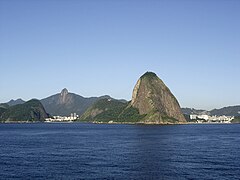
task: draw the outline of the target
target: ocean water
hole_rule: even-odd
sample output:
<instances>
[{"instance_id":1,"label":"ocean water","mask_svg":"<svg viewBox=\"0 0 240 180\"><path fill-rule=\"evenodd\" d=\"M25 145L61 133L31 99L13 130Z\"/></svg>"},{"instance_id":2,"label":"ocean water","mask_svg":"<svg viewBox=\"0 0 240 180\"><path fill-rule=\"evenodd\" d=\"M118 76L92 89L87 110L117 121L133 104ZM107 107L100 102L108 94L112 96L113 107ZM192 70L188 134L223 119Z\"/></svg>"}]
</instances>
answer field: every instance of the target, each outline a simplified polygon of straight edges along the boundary
<instances>
[{"instance_id":1,"label":"ocean water","mask_svg":"<svg viewBox=\"0 0 240 180\"><path fill-rule=\"evenodd\" d=\"M46 124L0 124L0 179L110 179L203 179L218 179L216 180L240 179L240 124L190 125L118 125L108 124L54 123Z\"/></svg>"}]
</instances>

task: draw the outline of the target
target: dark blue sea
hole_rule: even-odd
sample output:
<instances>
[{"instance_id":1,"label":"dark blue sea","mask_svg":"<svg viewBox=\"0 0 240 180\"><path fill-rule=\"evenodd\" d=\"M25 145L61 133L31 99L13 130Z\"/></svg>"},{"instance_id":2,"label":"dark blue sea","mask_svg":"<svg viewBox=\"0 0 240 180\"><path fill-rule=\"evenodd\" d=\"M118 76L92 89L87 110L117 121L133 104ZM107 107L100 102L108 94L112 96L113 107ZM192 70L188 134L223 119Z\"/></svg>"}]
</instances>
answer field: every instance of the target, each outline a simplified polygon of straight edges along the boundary
<instances>
[{"instance_id":1,"label":"dark blue sea","mask_svg":"<svg viewBox=\"0 0 240 180\"><path fill-rule=\"evenodd\" d=\"M164 179L168 180L175 179L215 179L219 180L240 179L240 124L190 125L127 125L64 123L60 124L56 123L42 124L0 124L0 179Z\"/></svg>"}]
</instances>

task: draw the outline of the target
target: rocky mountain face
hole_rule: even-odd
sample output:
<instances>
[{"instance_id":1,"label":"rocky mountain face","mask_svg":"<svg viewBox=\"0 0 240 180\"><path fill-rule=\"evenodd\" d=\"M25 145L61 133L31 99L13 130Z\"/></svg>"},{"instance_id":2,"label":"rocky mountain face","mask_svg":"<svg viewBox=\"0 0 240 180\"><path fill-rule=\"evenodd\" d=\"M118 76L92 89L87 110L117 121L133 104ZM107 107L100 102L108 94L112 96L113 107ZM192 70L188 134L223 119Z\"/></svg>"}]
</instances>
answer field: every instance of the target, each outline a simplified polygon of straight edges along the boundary
<instances>
[{"instance_id":1,"label":"rocky mountain face","mask_svg":"<svg viewBox=\"0 0 240 180\"><path fill-rule=\"evenodd\" d=\"M181 111L180 106L177 100L166 85L164 83L156 74L151 72L146 72L137 82L137 83L134 88L132 96L131 106L138 109L141 116L142 115L147 114L147 118L146 121L161 122L159 123L164 122L164 119L171 118L175 119L176 121L181 123L186 122L186 121Z\"/></svg>"},{"instance_id":2,"label":"rocky mountain face","mask_svg":"<svg viewBox=\"0 0 240 180\"><path fill-rule=\"evenodd\" d=\"M109 101L105 100L104 102L97 101L94 105L87 110L81 118L85 120L98 121L107 121L111 120L117 122L135 122L142 123L163 124L172 123L170 124L179 123L184 123L186 122L185 118L182 113L178 102L174 96L162 80L157 77L157 75L151 72L146 72L138 81L134 88L132 96L132 101L128 103L122 103L114 101Z\"/></svg>"},{"instance_id":3,"label":"rocky mountain face","mask_svg":"<svg viewBox=\"0 0 240 180\"><path fill-rule=\"evenodd\" d=\"M110 98L110 96L94 97L86 98L79 95L73 93L69 93L67 89L65 88L59 93L41 100L41 102L48 113L52 115L68 116L72 113L77 113L78 115L82 115L86 110L98 100L104 98Z\"/></svg>"},{"instance_id":4,"label":"rocky mountain face","mask_svg":"<svg viewBox=\"0 0 240 180\"><path fill-rule=\"evenodd\" d=\"M46 117L47 118L49 117L40 101L38 100L33 99L22 104L15 105L13 106L5 107L5 109L1 111L0 116L0 120L3 122L12 122L31 121L31 122L38 121L44 121Z\"/></svg>"}]
</instances>

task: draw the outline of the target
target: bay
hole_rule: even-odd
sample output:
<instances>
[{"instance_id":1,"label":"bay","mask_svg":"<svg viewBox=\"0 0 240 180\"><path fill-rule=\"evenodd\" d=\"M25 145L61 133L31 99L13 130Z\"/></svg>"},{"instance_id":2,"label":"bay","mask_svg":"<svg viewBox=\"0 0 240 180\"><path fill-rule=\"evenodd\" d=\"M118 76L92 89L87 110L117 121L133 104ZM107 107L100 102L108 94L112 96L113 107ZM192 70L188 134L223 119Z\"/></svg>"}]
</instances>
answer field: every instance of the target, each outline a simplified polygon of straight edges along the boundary
<instances>
[{"instance_id":1,"label":"bay","mask_svg":"<svg viewBox=\"0 0 240 180\"><path fill-rule=\"evenodd\" d=\"M37 123L35 124L0 124L0 179L240 179L240 124L223 124L171 125L128 125L104 124L62 123Z\"/></svg>"}]
</instances>

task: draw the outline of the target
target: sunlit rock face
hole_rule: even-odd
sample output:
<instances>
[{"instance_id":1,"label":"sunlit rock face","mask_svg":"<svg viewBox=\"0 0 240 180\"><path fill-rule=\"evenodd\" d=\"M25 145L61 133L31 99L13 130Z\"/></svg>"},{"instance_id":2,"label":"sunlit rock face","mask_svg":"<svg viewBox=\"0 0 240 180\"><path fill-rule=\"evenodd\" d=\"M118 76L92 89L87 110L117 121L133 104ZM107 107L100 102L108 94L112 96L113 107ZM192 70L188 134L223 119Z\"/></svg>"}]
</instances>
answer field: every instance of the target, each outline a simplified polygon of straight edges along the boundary
<instances>
[{"instance_id":1,"label":"sunlit rock face","mask_svg":"<svg viewBox=\"0 0 240 180\"><path fill-rule=\"evenodd\" d=\"M68 91L65 87L61 92L60 100L60 104L63 104L67 102L68 92Z\"/></svg>"},{"instance_id":2,"label":"sunlit rock face","mask_svg":"<svg viewBox=\"0 0 240 180\"><path fill-rule=\"evenodd\" d=\"M134 107L138 109L140 114L149 114L148 118L152 121L158 121L158 122L162 121L162 118L167 116L168 117L173 118L180 122L186 122L186 121L181 111L180 106L177 100L166 85L164 83L156 74L151 72L148 72L141 76L134 88L132 96L132 100L131 105Z\"/></svg>"}]
</instances>

